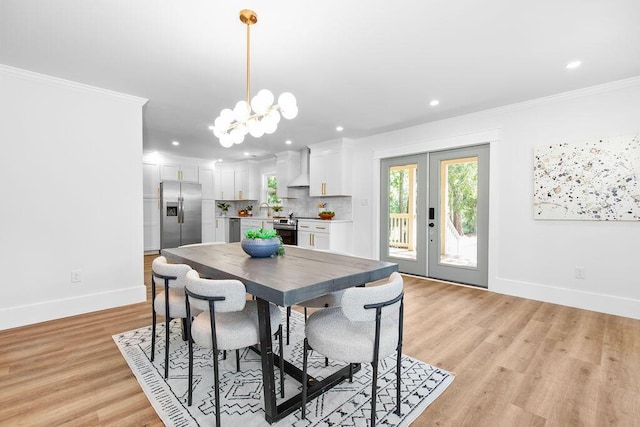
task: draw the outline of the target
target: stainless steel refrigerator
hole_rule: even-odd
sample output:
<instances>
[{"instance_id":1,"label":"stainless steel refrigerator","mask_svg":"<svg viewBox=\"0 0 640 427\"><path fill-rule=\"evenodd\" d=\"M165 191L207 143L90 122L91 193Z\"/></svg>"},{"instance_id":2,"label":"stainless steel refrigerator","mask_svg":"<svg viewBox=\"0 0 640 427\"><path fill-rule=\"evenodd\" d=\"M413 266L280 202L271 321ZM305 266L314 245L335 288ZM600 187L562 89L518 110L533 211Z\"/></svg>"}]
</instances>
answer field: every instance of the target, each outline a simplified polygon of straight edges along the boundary
<instances>
[{"instance_id":1,"label":"stainless steel refrigerator","mask_svg":"<svg viewBox=\"0 0 640 427\"><path fill-rule=\"evenodd\" d=\"M162 210L160 219L161 233L161 248L170 248L188 244L201 243L202 233L202 193L201 184L176 181L164 181L160 183L161 203Z\"/></svg>"}]
</instances>

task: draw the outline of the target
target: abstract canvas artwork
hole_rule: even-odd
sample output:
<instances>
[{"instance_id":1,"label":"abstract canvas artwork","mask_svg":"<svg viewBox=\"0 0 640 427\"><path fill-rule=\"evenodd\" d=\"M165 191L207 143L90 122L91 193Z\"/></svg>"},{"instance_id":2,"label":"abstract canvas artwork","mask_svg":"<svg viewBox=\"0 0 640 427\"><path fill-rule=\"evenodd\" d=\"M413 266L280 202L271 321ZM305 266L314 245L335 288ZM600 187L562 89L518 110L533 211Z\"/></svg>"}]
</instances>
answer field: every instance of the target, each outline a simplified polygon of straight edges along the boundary
<instances>
[{"instance_id":1,"label":"abstract canvas artwork","mask_svg":"<svg viewBox=\"0 0 640 427\"><path fill-rule=\"evenodd\" d=\"M605 138L578 143L565 143L536 147L534 151L534 219L547 219L623 221L640 221L640 134L630 136Z\"/></svg>"}]
</instances>

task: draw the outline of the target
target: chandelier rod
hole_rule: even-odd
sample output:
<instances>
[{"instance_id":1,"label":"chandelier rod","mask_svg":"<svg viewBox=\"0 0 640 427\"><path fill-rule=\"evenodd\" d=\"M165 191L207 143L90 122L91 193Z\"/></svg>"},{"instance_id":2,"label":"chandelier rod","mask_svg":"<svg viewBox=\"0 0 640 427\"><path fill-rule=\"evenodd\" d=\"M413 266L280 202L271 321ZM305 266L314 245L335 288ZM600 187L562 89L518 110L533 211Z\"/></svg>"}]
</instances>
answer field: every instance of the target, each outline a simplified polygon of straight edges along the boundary
<instances>
[{"instance_id":1,"label":"chandelier rod","mask_svg":"<svg viewBox=\"0 0 640 427\"><path fill-rule=\"evenodd\" d=\"M250 30L251 20L246 20L247 30L247 43L246 50L247 48L246 75L246 101L249 106L250 104Z\"/></svg>"}]
</instances>

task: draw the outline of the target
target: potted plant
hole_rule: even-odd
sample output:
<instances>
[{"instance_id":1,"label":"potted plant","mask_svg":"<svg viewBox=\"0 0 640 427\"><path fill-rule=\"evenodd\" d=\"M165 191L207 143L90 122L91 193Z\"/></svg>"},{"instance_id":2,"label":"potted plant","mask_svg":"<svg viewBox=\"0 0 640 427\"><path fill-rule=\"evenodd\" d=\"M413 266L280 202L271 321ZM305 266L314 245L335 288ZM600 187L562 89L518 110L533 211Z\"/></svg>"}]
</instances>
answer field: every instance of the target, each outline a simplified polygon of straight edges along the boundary
<instances>
[{"instance_id":1,"label":"potted plant","mask_svg":"<svg viewBox=\"0 0 640 427\"><path fill-rule=\"evenodd\" d=\"M260 229L248 229L244 237L241 242L242 249L250 256L256 258L262 258L269 257L275 254L280 255L284 255L284 247L282 246L282 242L275 230L259 228Z\"/></svg>"},{"instance_id":2,"label":"potted plant","mask_svg":"<svg viewBox=\"0 0 640 427\"><path fill-rule=\"evenodd\" d=\"M251 205L249 205L245 208L248 216L252 216L253 215L252 210L253 210L253 206Z\"/></svg>"},{"instance_id":3,"label":"potted plant","mask_svg":"<svg viewBox=\"0 0 640 427\"><path fill-rule=\"evenodd\" d=\"M283 208L282 206L276 205L277 206L272 206L272 209L274 213L274 217L279 217L279 212L281 212Z\"/></svg>"},{"instance_id":4,"label":"potted plant","mask_svg":"<svg viewBox=\"0 0 640 427\"><path fill-rule=\"evenodd\" d=\"M230 204L223 202L219 202L217 205L217 207L221 210L220 215L222 216L226 216L226 212L227 212L230 206Z\"/></svg>"}]
</instances>

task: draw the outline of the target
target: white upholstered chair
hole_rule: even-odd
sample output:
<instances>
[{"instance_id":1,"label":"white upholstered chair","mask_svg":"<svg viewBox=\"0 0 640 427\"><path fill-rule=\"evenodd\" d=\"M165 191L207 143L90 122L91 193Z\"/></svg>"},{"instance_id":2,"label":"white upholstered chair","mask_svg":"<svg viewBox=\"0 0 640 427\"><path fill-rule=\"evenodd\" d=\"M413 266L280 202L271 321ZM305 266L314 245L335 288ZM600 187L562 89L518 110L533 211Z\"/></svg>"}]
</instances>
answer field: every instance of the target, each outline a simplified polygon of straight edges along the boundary
<instances>
[{"instance_id":1,"label":"white upholstered chair","mask_svg":"<svg viewBox=\"0 0 640 427\"><path fill-rule=\"evenodd\" d=\"M396 380L397 392L396 413L400 415L400 377L402 342L403 312L403 278L395 271L389 278L387 283L376 286L350 288L344 291L340 307L322 309L313 313L308 317L305 327L305 337L303 345L302 410L302 418L305 418L308 381L308 351L312 350L331 359L348 363L371 363L373 368L371 414L371 426L375 425L376 394L378 365L378 360L396 353Z\"/></svg>"},{"instance_id":2,"label":"white upholstered chair","mask_svg":"<svg viewBox=\"0 0 640 427\"><path fill-rule=\"evenodd\" d=\"M186 308L187 328L190 332L189 349L189 375L188 406L192 404L193 348L194 343L201 347L213 349L213 359L216 425L220 426L220 405L218 356L218 351L236 350L236 369L240 371L239 349L259 344L260 340L259 332L257 302L253 300L247 300L245 285L237 280L216 280L201 278L196 271L192 270L186 275ZM271 326L278 325L280 370L280 395L284 398L284 365L282 335L282 315L280 310L276 305L269 303ZM191 321L191 313L195 309L201 312Z\"/></svg>"},{"instance_id":3,"label":"white upholstered chair","mask_svg":"<svg viewBox=\"0 0 640 427\"><path fill-rule=\"evenodd\" d=\"M169 350L170 320L180 318L182 322L183 337L186 337L186 319L185 296L184 290L186 273L192 269L187 264L169 264L164 256L159 256L152 261L152 338L151 353L150 360L154 361L155 350L157 314L165 318L165 362L164 377L168 378L169 360ZM156 286L163 284L164 290L156 295ZM159 280L158 284L155 280Z\"/></svg>"}]
</instances>

